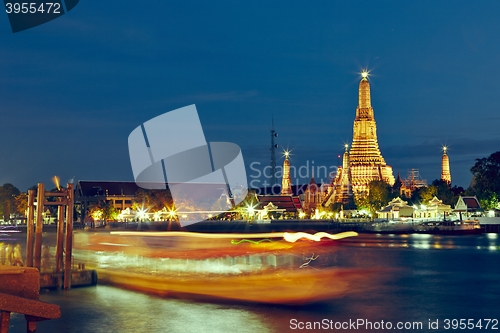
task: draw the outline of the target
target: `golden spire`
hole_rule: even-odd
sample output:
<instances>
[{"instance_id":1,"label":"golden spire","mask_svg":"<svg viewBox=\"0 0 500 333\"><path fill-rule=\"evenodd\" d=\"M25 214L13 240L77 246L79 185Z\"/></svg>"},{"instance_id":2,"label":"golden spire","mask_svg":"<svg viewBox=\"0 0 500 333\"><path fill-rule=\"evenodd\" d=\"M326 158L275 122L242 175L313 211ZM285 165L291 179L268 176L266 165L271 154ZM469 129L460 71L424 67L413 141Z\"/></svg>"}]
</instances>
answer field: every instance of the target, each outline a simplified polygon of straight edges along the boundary
<instances>
[{"instance_id":1,"label":"golden spire","mask_svg":"<svg viewBox=\"0 0 500 333\"><path fill-rule=\"evenodd\" d=\"M345 151L343 155L343 166L342 164L343 170L347 170L349 167L349 154L348 150L349 148L349 144L345 144L344 147L345 147Z\"/></svg>"},{"instance_id":2,"label":"golden spire","mask_svg":"<svg viewBox=\"0 0 500 333\"><path fill-rule=\"evenodd\" d=\"M360 82L359 89L359 102L358 107L362 109L365 108L369 108L371 107L370 94L370 85L368 79L367 80L369 73L367 70L363 70L361 74L362 78Z\"/></svg>"},{"instance_id":3,"label":"golden spire","mask_svg":"<svg viewBox=\"0 0 500 333\"><path fill-rule=\"evenodd\" d=\"M377 130L370 98L370 84L368 80L369 73L365 69L361 74L362 78L359 84L359 101L354 122L353 131L353 138L348 156L350 179L355 196L367 194L368 190L368 184L374 180L386 181L389 185L393 185L395 181L392 168L387 165L380 152L377 136Z\"/></svg>"},{"instance_id":4,"label":"golden spire","mask_svg":"<svg viewBox=\"0 0 500 333\"><path fill-rule=\"evenodd\" d=\"M451 175L450 171L449 158L447 154L447 146L443 146L442 166L441 179L442 180L449 184L451 184Z\"/></svg>"},{"instance_id":5,"label":"golden spire","mask_svg":"<svg viewBox=\"0 0 500 333\"><path fill-rule=\"evenodd\" d=\"M283 165L283 173L282 182L281 195L292 195L291 183L290 168L290 163L289 159L290 151L286 150L282 153L285 157L285 159Z\"/></svg>"}]
</instances>

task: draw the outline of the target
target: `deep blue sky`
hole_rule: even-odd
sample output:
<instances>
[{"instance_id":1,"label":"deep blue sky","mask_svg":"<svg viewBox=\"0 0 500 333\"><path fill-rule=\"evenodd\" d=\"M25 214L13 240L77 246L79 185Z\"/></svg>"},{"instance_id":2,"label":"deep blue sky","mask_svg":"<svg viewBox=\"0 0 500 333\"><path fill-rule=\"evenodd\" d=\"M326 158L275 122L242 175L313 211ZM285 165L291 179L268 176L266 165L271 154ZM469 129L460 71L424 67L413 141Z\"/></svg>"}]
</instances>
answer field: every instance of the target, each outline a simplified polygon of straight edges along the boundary
<instances>
[{"instance_id":1,"label":"deep blue sky","mask_svg":"<svg viewBox=\"0 0 500 333\"><path fill-rule=\"evenodd\" d=\"M467 188L471 179L470 168L476 159L500 150L499 116L500 6L499 2L418 2L248 1L81 1L78 6L62 17L44 25L16 34L11 33L6 14L0 13L0 184L11 182L22 190L41 181L49 185L52 175L59 175L64 183L75 175L77 180L133 180L128 154L127 139L130 132L141 123L165 112L191 104L196 104L208 141L229 141L240 145L247 166L252 162L269 163L269 131L273 114L280 146L293 149L292 165L299 166L314 161L316 165L337 165L344 142L351 142L360 70L365 67L371 70L372 103L378 127L379 145L387 163L403 175L411 168L418 168L422 176L430 182L440 176L441 145L448 144L453 183ZM249 176L256 173L247 168Z\"/></svg>"}]
</instances>

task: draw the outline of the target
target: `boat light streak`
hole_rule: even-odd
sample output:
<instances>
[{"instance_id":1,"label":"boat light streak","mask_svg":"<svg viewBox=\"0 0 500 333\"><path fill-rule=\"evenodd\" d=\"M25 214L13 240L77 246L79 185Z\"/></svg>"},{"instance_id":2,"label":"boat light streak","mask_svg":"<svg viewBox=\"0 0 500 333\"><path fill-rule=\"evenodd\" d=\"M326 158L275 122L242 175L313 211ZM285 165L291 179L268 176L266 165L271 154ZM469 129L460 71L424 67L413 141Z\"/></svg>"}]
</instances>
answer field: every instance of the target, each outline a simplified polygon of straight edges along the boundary
<instances>
[{"instance_id":1,"label":"boat light streak","mask_svg":"<svg viewBox=\"0 0 500 333\"><path fill-rule=\"evenodd\" d=\"M187 232L126 232L116 231L109 234L128 236L144 236L167 237L191 237L195 238L230 239L240 238L243 239L260 238L258 239L267 238L282 238L287 241L292 243L302 238L319 242L323 238L329 238L333 240L337 240L349 237L353 237L358 235L358 233L351 231L335 234L331 234L324 232L319 232L313 235L308 233L302 232L291 233L287 232L260 233L240 234L211 234Z\"/></svg>"},{"instance_id":2,"label":"boat light streak","mask_svg":"<svg viewBox=\"0 0 500 333\"><path fill-rule=\"evenodd\" d=\"M248 243L258 244L265 241L272 242L271 240L266 238L267 239L264 239L257 241L246 239L242 239L238 241L234 240L235 239L231 240L231 244L237 245L243 242L250 242Z\"/></svg>"},{"instance_id":3,"label":"boat light streak","mask_svg":"<svg viewBox=\"0 0 500 333\"><path fill-rule=\"evenodd\" d=\"M350 231L348 232L344 232L336 234L331 234L324 232L319 232L313 235L305 232L289 233L287 232L283 233L283 237L286 241L291 242L295 242L299 239L304 238L315 241L319 242L323 237L332 239L333 240L338 240L343 238L356 236L359 235L355 232Z\"/></svg>"}]
</instances>

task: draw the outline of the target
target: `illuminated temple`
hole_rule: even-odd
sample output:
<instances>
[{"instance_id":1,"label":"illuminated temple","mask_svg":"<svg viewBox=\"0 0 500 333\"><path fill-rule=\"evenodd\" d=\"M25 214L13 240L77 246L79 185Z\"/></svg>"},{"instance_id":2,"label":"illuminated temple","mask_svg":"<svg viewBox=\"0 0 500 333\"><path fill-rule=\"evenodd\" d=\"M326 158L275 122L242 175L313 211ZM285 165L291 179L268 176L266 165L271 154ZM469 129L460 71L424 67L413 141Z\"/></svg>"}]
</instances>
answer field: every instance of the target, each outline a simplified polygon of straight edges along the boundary
<instances>
[{"instance_id":1,"label":"illuminated temple","mask_svg":"<svg viewBox=\"0 0 500 333\"><path fill-rule=\"evenodd\" d=\"M343 157L343 165L338 168L337 176L333 179L328 193L325 198L323 205L329 205L335 203L346 203L354 196L367 194L369 183L375 180L385 181L392 186L395 182L392 167L388 166L381 154L378 144L376 129L376 124L370 98L370 86L367 72L363 72L359 87L359 101L354 122L353 131L353 139L350 151L348 151L348 145L345 146L346 150Z\"/></svg>"},{"instance_id":2,"label":"illuminated temple","mask_svg":"<svg viewBox=\"0 0 500 333\"><path fill-rule=\"evenodd\" d=\"M349 158L352 190L355 195L366 193L370 182L376 180L381 180L386 182L392 186L395 182L392 167L388 166L381 154L378 144L374 114L370 99L370 85L367 78L368 74L365 71L359 85L359 103L356 112L356 116L354 121L352 145L349 154Z\"/></svg>"}]
</instances>

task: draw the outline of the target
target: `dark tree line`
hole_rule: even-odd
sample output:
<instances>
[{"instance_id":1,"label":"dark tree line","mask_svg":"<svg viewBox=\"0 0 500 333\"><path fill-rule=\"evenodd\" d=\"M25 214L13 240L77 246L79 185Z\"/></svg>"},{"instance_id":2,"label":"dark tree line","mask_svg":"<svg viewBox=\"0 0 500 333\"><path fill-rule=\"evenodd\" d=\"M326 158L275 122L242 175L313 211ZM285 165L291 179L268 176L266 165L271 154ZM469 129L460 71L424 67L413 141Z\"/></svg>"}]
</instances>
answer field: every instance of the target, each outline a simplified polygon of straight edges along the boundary
<instances>
[{"instance_id":1,"label":"dark tree line","mask_svg":"<svg viewBox=\"0 0 500 333\"><path fill-rule=\"evenodd\" d=\"M4 221L10 221L11 214L20 213L25 213L23 212L19 212L17 207L16 198L20 195L20 191L13 184L7 183L0 187L0 212L3 217Z\"/></svg>"},{"instance_id":2,"label":"dark tree line","mask_svg":"<svg viewBox=\"0 0 500 333\"><path fill-rule=\"evenodd\" d=\"M388 204L394 198L399 197L408 202L408 205L417 205L429 202L435 196L443 202L443 204L454 205L457 201L459 196L464 194L464 188L455 186L452 187L444 181L435 179L430 185L416 189L410 198L400 194L400 188L396 185L391 187L390 185L383 181L372 181L369 185L369 191L367 196L363 196L356 198L356 204L357 208L366 208L373 212L379 210Z\"/></svg>"},{"instance_id":3,"label":"dark tree line","mask_svg":"<svg viewBox=\"0 0 500 333\"><path fill-rule=\"evenodd\" d=\"M488 157L477 159L475 165L470 170L473 176L471 185L467 191L467 195L474 195L479 199L481 204L484 209L489 209L500 208L498 205L500 196L500 151L493 153Z\"/></svg>"}]
</instances>

